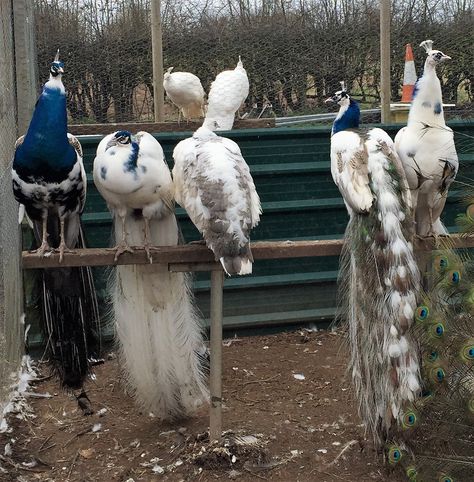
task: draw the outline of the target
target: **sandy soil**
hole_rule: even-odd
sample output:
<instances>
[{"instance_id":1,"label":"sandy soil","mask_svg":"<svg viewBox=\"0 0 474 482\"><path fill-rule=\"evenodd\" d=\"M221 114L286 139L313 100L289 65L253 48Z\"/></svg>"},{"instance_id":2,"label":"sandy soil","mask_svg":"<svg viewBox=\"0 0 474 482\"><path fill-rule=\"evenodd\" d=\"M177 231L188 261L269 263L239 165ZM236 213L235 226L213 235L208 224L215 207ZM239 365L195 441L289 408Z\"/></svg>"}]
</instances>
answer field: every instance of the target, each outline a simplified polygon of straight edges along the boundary
<instances>
[{"instance_id":1,"label":"sandy soil","mask_svg":"<svg viewBox=\"0 0 474 482\"><path fill-rule=\"evenodd\" d=\"M114 355L95 370L95 379L88 383L87 390L95 412L92 416L84 416L72 395L60 391L56 380L50 378L34 385L34 393L51 394L51 398L28 398L34 415L23 420L11 418L12 432L0 436L0 481L138 482L143 481L227 480L250 481L264 480L285 481L394 481L399 479L387 472L377 456L371 442L366 439L355 409L345 372L346 352L339 334L323 331L313 333L305 330L276 335L250 337L228 340L224 344L224 430L231 431L226 437L228 447L217 449L207 442L208 418L206 410L191 419L172 424L161 422L151 414L139 412L128 394L124 392L118 361ZM244 445L237 435L246 436Z\"/></svg>"}]
</instances>

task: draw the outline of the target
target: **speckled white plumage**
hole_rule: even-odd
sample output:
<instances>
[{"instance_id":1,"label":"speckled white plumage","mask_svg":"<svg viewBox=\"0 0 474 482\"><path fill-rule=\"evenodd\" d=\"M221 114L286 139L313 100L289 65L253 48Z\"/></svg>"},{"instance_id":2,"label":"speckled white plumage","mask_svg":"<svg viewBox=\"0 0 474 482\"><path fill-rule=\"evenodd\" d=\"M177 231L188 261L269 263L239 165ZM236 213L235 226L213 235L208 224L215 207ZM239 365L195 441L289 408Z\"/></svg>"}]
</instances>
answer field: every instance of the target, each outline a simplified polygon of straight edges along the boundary
<instances>
[{"instance_id":1,"label":"speckled white plumage","mask_svg":"<svg viewBox=\"0 0 474 482\"><path fill-rule=\"evenodd\" d=\"M209 248L213 250L217 259L221 260L223 266L229 274L247 274L252 272L252 260L249 244L250 230L258 224L261 212L260 200L248 167L237 144L229 139L218 136L203 126L192 137L182 141L177 145L173 153L175 164L173 171L175 186L175 200L185 208L194 224L202 234Z\"/></svg>"},{"instance_id":2,"label":"speckled white plumage","mask_svg":"<svg viewBox=\"0 0 474 482\"><path fill-rule=\"evenodd\" d=\"M446 125L443 113L441 85L436 73L436 68L439 63L450 58L439 51L433 50L431 41L426 41L421 44L427 50L427 58L425 62L423 76L417 81L414 98L411 105L407 126L401 129L397 134L395 140L396 149L404 167L412 195L415 214L417 235L432 235L445 234L446 230L439 219L444 207L449 187L456 176L459 164L454 141L453 131Z\"/></svg>"},{"instance_id":3,"label":"speckled white plumage","mask_svg":"<svg viewBox=\"0 0 474 482\"><path fill-rule=\"evenodd\" d=\"M190 287L191 281L187 273L170 273L165 264L117 266L111 287L114 321L127 382L139 405L163 419L189 415L207 401L208 393L198 355L203 343L203 336ZM125 242L132 246L142 246L145 242L143 219L149 220L149 241L152 246L172 246L178 244L178 226L174 213L173 182L160 145L150 134L139 132L134 139L139 147L135 169L127 168L132 147L130 143L107 148L115 133L103 139L99 145L94 163L94 180L112 212L116 215L114 221L115 236L119 240L123 233L118 217L123 215L125 222ZM105 175L100 174L105 166Z\"/></svg>"},{"instance_id":4,"label":"speckled white plumage","mask_svg":"<svg viewBox=\"0 0 474 482\"><path fill-rule=\"evenodd\" d=\"M188 72L172 72L172 66L164 75L163 85L167 95L172 102L180 109L180 113L187 120L204 116L204 103L205 93L200 80L196 75Z\"/></svg>"},{"instance_id":5,"label":"speckled white plumage","mask_svg":"<svg viewBox=\"0 0 474 482\"><path fill-rule=\"evenodd\" d=\"M208 97L208 103L206 116L203 125L211 130L231 130L233 125L235 114L248 96L249 92L249 82L246 71L239 56L239 60L235 69L223 71L217 75L211 86Z\"/></svg>"}]
</instances>

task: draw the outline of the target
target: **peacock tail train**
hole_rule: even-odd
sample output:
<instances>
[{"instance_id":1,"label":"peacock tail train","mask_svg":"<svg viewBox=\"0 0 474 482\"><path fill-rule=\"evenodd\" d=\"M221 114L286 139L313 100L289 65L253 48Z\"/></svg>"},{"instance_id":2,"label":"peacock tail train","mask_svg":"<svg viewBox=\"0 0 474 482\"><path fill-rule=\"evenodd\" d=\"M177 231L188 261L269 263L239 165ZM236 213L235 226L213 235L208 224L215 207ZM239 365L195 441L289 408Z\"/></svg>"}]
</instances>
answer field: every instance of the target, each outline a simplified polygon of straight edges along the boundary
<instances>
[{"instance_id":1,"label":"peacock tail train","mask_svg":"<svg viewBox=\"0 0 474 482\"><path fill-rule=\"evenodd\" d=\"M208 392L199 355L203 342L199 319L195 309L190 288L191 280L189 273L170 273L166 265L155 263L147 265L127 265L117 266L112 284L113 308L118 342L128 387L139 405L163 419L168 419L191 414L208 400ZM176 245L178 241L178 229L175 215L171 213L165 217L151 219L150 228L153 246ZM143 217L130 214L126 217L127 239L130 245L143 245ZM121 239L121 223L117 219L114 223L116 239Z\"/></svg>"},{"instance_id":2,"label":"peacock tail train","mask_svg":"<svg viewBox=\"0 0 474 482\"><path fill-rule=\"evenodd\" d=\"M388 461L394 466L402 468L410 481L438 481L447 482L472 480L474 471L474 257L468 249L454 249L451 239L442 240L442 248L433 253L430 285L415 313L415 333L421 347L422 359L423 395L410 406L405 407L398 432L387 448ZM458 216L458 223L462 232L472 234L474 227L472 196L468 197L470 203L465 214Z\"/></svg>"},{"instance_id":3,"label":"peacock tail train","mask_svg":"<svg viewBox=\"0 0 474 482\"><path fill-rule=\"evenodd\" d=\"M46 348L53 371L57 374L64 388L77 389L82 387L84 381L90 370L90 359L100 357L100 321L98 304L91 267L65 267L46 269L42 270L43 318L42 329L46 342ZM59 243L59 224L56 218L50 216L48 222L49 241L53 247L57 247ZM76 248L85 248L84 237L81 229ZM41 227L35 223L35 231L41 231Z\"/></svg>"},{"instance_id":4,"label":"peacock tail train","mask_svg":"<svg viewBox=\"0 0 474 482\"><path fill-rule=\"evenodd\" d=\"M370 211L359 213L352 212L345 234L345 243L341 259L339 284L342 297L342 311L340 315L348 322L350 353L349 368L359 406L359 412L368 432L372 434L377 447L383 445L396 426L403 406L415 400L420 389L418 356L416 346L410 331L420 285L420 277L413 251L413 226L410 199L403 170L387 135L379 129L372 129L365 139L369 185L374 199Z\"/></svg>"}]
</instances>

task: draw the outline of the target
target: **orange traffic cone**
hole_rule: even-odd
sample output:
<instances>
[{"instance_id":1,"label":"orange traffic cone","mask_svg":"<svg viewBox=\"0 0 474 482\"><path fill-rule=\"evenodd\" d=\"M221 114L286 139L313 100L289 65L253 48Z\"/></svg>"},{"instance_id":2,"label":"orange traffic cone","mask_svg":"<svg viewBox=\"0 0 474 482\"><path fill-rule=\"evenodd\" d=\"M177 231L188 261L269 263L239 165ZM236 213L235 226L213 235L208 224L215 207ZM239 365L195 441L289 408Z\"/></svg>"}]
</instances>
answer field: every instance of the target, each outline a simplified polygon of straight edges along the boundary
<instances>
[{"instance_id":1,"label":"orange traffic cone","mask_svg":"<svg viewBox=\"0 0 474 482\"><path fill-rule=\"evenodd\" d=\"M407 44L406 47L405 59L404 74L401 102L405 103L409 103L412 101L413 93L415 85L417 78L412 49L410 44Z\"/></svg>"}]
</instances>

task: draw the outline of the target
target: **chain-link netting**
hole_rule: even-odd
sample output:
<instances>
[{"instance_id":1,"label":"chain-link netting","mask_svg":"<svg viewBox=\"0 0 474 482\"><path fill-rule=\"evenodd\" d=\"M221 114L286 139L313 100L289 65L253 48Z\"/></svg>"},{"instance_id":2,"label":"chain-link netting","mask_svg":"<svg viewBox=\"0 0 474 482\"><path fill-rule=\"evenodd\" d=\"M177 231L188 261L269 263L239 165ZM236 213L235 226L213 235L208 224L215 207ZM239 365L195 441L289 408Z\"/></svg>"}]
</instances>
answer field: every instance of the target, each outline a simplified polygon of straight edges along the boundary
<instances>
[{"instance_id":1,"label":"chain-link netting","mask_svg":"<svg viewBox=\"0 0 474 482\"><path fill-rule=\"evenodd\" d=\"M22 331L20 316L22 295L21 288L19 227L18 222L18 208L13 196L11 184L11 162L16 136L15 101L15 88L14 75L12 15L10 2L0 2L0 418L3 411L2 405L11 389L14 379L11 375L17 373L19 366L22 343L21 335Z\"/></svg>"},{"instance_id":2,"label":"chain-link netting","mask_svg":"<svg viewBox=\"0 0 474 482\"><path fill-rule=\"evenodd\" d=\"M233 69L241 56L250 81L250 93L240 114L248 118L275 115L279 117L328 112L323 100L345 80L355 98L360 100L363 109L379 108L380 102L379 0L209 0L163 0L162 12L164 70L170 67L197 75L207 94L216 74L225 69ZM153 78L150 0L35 0L38 50L40 75L47 75L49 64L58 46L66 63L65 81L68 91L69 112L74 123L103 122L126 122L153 120ZM435 40L435 47L451 55L453 60L440 71L445 103L454 103L457 107L444 109L449 118L468 115L473 101L473 0L426 0L422 1L396 0L392 3L391 50L391 102L400 102L405 60L405 44L413 45L417 74L421 75L425 54L418 44L427 38ZM177 118L179 109L167 100L163 117L168 120ZM381 116L370 113L363 120L377 122Z\"/></svg>"}]
</instances>

